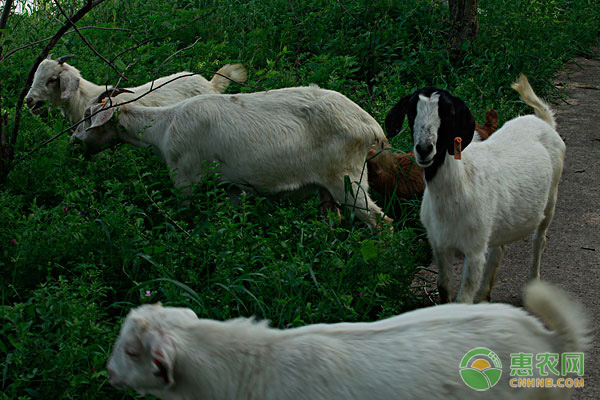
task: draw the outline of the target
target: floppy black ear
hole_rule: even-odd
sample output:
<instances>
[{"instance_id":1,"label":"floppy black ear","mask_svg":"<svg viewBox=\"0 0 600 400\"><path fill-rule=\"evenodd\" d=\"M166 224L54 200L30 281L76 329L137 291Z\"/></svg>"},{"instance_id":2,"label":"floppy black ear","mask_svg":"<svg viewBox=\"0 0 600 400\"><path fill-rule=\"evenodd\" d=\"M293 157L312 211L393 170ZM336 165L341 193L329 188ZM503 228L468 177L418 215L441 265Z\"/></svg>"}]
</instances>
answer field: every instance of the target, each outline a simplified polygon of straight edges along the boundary
<instances>
[{"instance_id":1,"label":"floppy black ear","mask_svg":"<svg viewBox=\"0 0 600 400\"><path fill-rule=\"evenodd\" d=\"M450 155L454 155L454 137L461 137L462 141L461 146L463 150L468 146L471 141L472 141L475 129L475 120L473 115L467 105L459 98L453 96L452 100L454 111L454 119L453 117L454 127L448 148L448 152Z\"/></svg>"},{"instance_id":2,"label":"floppy black ear","mask_svg":"<svg viewBox=\"0 0 600 400\"><path fill-rule=\"evenodd\" d=\"M385 126L386 134L388 138L392 138L399 133L402 127L405 117L407 113L410 100L413 94L405 96L392 107L386 116L385 122Z\"/></svg>"}]
</instances>

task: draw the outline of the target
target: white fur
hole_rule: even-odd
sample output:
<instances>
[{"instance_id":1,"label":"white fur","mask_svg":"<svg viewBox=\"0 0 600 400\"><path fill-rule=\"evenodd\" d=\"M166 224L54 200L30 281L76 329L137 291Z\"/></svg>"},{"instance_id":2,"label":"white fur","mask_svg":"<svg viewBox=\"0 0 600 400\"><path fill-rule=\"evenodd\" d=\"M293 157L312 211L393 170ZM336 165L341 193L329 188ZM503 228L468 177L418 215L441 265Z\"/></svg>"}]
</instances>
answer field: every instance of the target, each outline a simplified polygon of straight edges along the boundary
<instances>
[{"instance_id":1,"label":"white fur","mask_svg":"<svg viewBox=\"0 0 600 400\"><path fill-rule=\"evenodd\" d=\"M84 79L76 68L66 63L60 63L56 60L46 59L41 62L36 71L32 85L26 97L27 105L35 111L46 99L55 106L59 106L71 123L75 123L81 120L88 103L110 87L97 85ZM199 75L194 75L176 80L140 99L139 104L149 106L156 106L174 104L184 99L200 94L221 93L229 84L229 80L217 74L209 81ZM247 75L244 67L240 64L227 64L217 72L238 81L244 81ZM139 95L149 90L151 86L156 87L178 76L190 74L184 71L164 77L137 87L128 89Z\"/></svg>"},{"instance_id":2,"label":"white fur","mask_svg":"<svg viewBox=\"0 0 600 400\"><path fill-rule=\"evenodd\" d=\"M583 351L589 343L588 319L579 306L557 289L538 282L534 289L525 289L533 314L552 315L552 321L540 320L521 309L505 304L449 304L422 309L373 323L319 324L283 330L269 328L266 323L243 319L221 322L197 318L190 309L145 305L132 310L125 320L107 365L111 384L121 388L132 388L141 394L151 394L165 400L203 399L310 400L419 400L423 399L460 400L473 398L504 399L569 399L568 389L513 388L509 387L511 353L555 353ZM475 347L487 347L499 356L503 368L501 380L492 389L480 394L464 384L459 374L459 367L462 357ZM554 331L546 329L542 322L547 323ZM539 377L534 367L534 378Z\"/></svg>"},{"instance_id":3,"label":"white fur","mask_svg":"<svg viewBox=\"0 0 600 400\"><path fill-rule=\"evenodd\" d=\"M417 162L423 167L430 165L436 154L435 144L437 140L437 136L438 130L441 125L441 120L438 111L439 94L433 93L429 98L422 95L418 96L420 100L417 104L417 112L414 123L414 137L415 145L414 152ZM426 160L423 160L419 151L419 146L433 146L433 150L427 156Z\"/></svg>"},{"instance_id":4,"label":"white fur","mask_svg":"<svg viewBox=\"0 0 600 400\"><path fill-rule=\"evenodd\" d=\"M186 186L197 181L203 172L202 161L218 161L225 180L232 182L242 189L267 195L300 190L314 186L326 189L334 199L354 209L359 218L374 227L378 216L384 217L381 209L369 198L367 174L364 170L365 158L373 141L382 149L387 141L381 128L371 116L342 94L313 86L283 89L247 94L198 96L169 107L143 107L133 103L121 106L117 122L124 128L118 133L121 140L139 146L150 145L175 173L173 177L177 186ZM114 112L114 108L99 113L74 133L73 138L83 141L88 147L98 151L108 143L117 131L108 124ZM94 113L103 108L102 104L92 104L86 112ZM346 174L353 186L350 194L346 192L344 181ZM112 100L117 103L127 98L120 94Z\"/></svg>"},{"instance_id":5,"label":"white fur","mask_svg":"<svg viewBox=\"0 0 600 400\"><path fill-rule=\"evenodd\" d=\"M506 244L521 239L534 231L531 279L540 279L540 259L546 239L545 234L553 215L566 146L554 128L555 124L549 107L537 97L525 79L516 86L525 101L534 107L537 117L532 115L515 118L507 123L486 141L473 141L462 153L462 161L448 155L432 180L427 182L421 209L421 220L426 228L435 259L439 267L438 286L442 297L450 298L453 291L452 263L456 250L465 255L461 287L456 300L462 302L472 302L479 288L478 298L489 298L496 272ZM486 251L489 247L485 271Z\"/></svg>"}]
</instances>

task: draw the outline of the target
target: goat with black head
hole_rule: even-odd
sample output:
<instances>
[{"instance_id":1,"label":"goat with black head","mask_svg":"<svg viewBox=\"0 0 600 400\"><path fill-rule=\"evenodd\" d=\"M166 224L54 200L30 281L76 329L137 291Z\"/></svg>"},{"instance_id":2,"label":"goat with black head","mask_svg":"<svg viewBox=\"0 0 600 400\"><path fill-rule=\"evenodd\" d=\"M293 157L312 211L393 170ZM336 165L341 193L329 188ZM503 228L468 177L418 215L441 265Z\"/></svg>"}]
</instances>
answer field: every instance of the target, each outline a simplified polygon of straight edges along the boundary
<instances>
[{"instance_id":1,"label":"goat with black head","mask_svg":"<svg viewBox=\"0 0 600 400\"><path fill-rule=\"evenodd\" d=\"M520 93L522 100L534 108L536 116L518 117L508 122L485 141L472 141L475 128L474 118L465 103L442 89L426 88L404 97L391 109L386 118L387 137L398 134L406 115L413 135L416 162L424 168L426 186L421 207L421 221L426 228L435 261L439 267L438 284L441 301L449 301L453 288L452 263L456 252L462 253L465 257L461 287L456 300L469 303L476 299L489 299L497 268L501 260L506 244L520 239L533 232L533 258L530 277L537 280L540 276L540 259L546 240L546 231L553 216L559 179L562 171L565 146L555 129L555 122L550 107L537 97L524 76L512 86Z\"/></svg>"}]
</instances>

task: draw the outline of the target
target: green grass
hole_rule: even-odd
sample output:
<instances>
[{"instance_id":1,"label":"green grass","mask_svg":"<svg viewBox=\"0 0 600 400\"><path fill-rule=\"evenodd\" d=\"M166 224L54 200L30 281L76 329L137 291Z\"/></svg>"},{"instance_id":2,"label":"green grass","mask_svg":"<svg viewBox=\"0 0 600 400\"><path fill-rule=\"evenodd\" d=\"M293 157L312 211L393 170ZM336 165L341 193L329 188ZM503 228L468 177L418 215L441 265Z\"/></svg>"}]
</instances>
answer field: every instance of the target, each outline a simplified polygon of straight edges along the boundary
<instances>
[{"instance_id":1,"label":"green grass","mask_svg":"<svg viewBox=\"0 0 600 400\"><path fill-rule=\"evenodd\" d=\"M123 315L133 306L154 301L193 308L201 317L221 319L254 315L282 328L320 322L371 321L422 306L421 290L410 289L419 266L429 263L430 254L418 216L419 202L406 200L402 215L396 216L394 232L373 233L346 210L341 224L320 215L316 193L304 199L244 197L240 208L230 206L224 184L219 184L212 167L188 200L174 188L164 165L148 151L121 145L88 162L66 151L67 134L16 165L0 193L0 399L131 398L135 395L110 389L104 365ZM573 56L588 53L598 40L600 5L597 1L576 0L480 2L480 32L476 41L465 44L462 58L452 65L446 44L447 10L440 2L428 0L324 1L175 1L108 1L84 18L80 25L128 28L130 32L86 30L85 35L103 55L113 56L147 38L163 36L199 17L198 22L122 55L115 63L128 77L130 86L146 82L167 56L201 38L201 42L168 61L158 75L185 70L216 70L225 63L241 62L248 68L250 84L267 89L313 83L346 94L381 122L391 106L402 96L427 84L445 87L468 103L480 123L487 109L494 106L503 122L527 110L508 87L521 71L528 75L537 93L546 98L560 95L550 81ZM54 34L56 12L50 2L44 12L10 18L2 44L5 50ZM18 93L41 44L16 54L0 64L2 107L13 115ZM44 117L24 113L16 156L20 156L68 125L56 109ZM71 62L90 80L116 82L114 72L102 64L74 33L63 37L53 54L78 54ZM395 147L406 151L412 144L406 131L392 140ZM254 90L232 85L229 92Z\"/></svg>"}]
</instances>

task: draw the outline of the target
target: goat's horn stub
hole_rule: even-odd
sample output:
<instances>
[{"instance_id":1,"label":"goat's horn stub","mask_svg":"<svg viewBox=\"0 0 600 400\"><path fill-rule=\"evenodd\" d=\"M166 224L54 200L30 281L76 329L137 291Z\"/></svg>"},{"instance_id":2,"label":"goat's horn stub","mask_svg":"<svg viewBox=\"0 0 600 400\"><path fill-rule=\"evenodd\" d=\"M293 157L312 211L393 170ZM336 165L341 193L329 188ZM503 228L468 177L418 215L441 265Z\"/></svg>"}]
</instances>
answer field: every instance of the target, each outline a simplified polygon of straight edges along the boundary
<instances>
[{"instance_id":1,"label":"goat's horn stub","mask_svg":"<svg viewBox=\"0 0 600 400\"><path fill-rule=\"evenodd\" d=\"M52 58L53 53L52 55L52 53L48 55L47 58L49 60L53 59Z\"/></svg>"},{"instance_id":2,"label":"goat's horn stub","mask_svg":"<svg viewBox=\"0 0 600 400\"><path fill-rule=\"evenodd\" d=\"M103 99L107 97L114 97L122 93L135 93L130 90L121 88L112 88L106 90L98 96L97 100L95 101L98 103L102 102Z\"/></svg>"},{"instance_id":3,"label":"goat's horn stub","mask_svg":"<svg viewBox=\"0 0 600 400\"><path fill-rule=\"evenodd\" d=\"M72 55L68 55L62 56L57 59L58 63L62 65L65 62L69 59L75 56L76 55L70 54Z\"/></svg>"}]
</instances>

